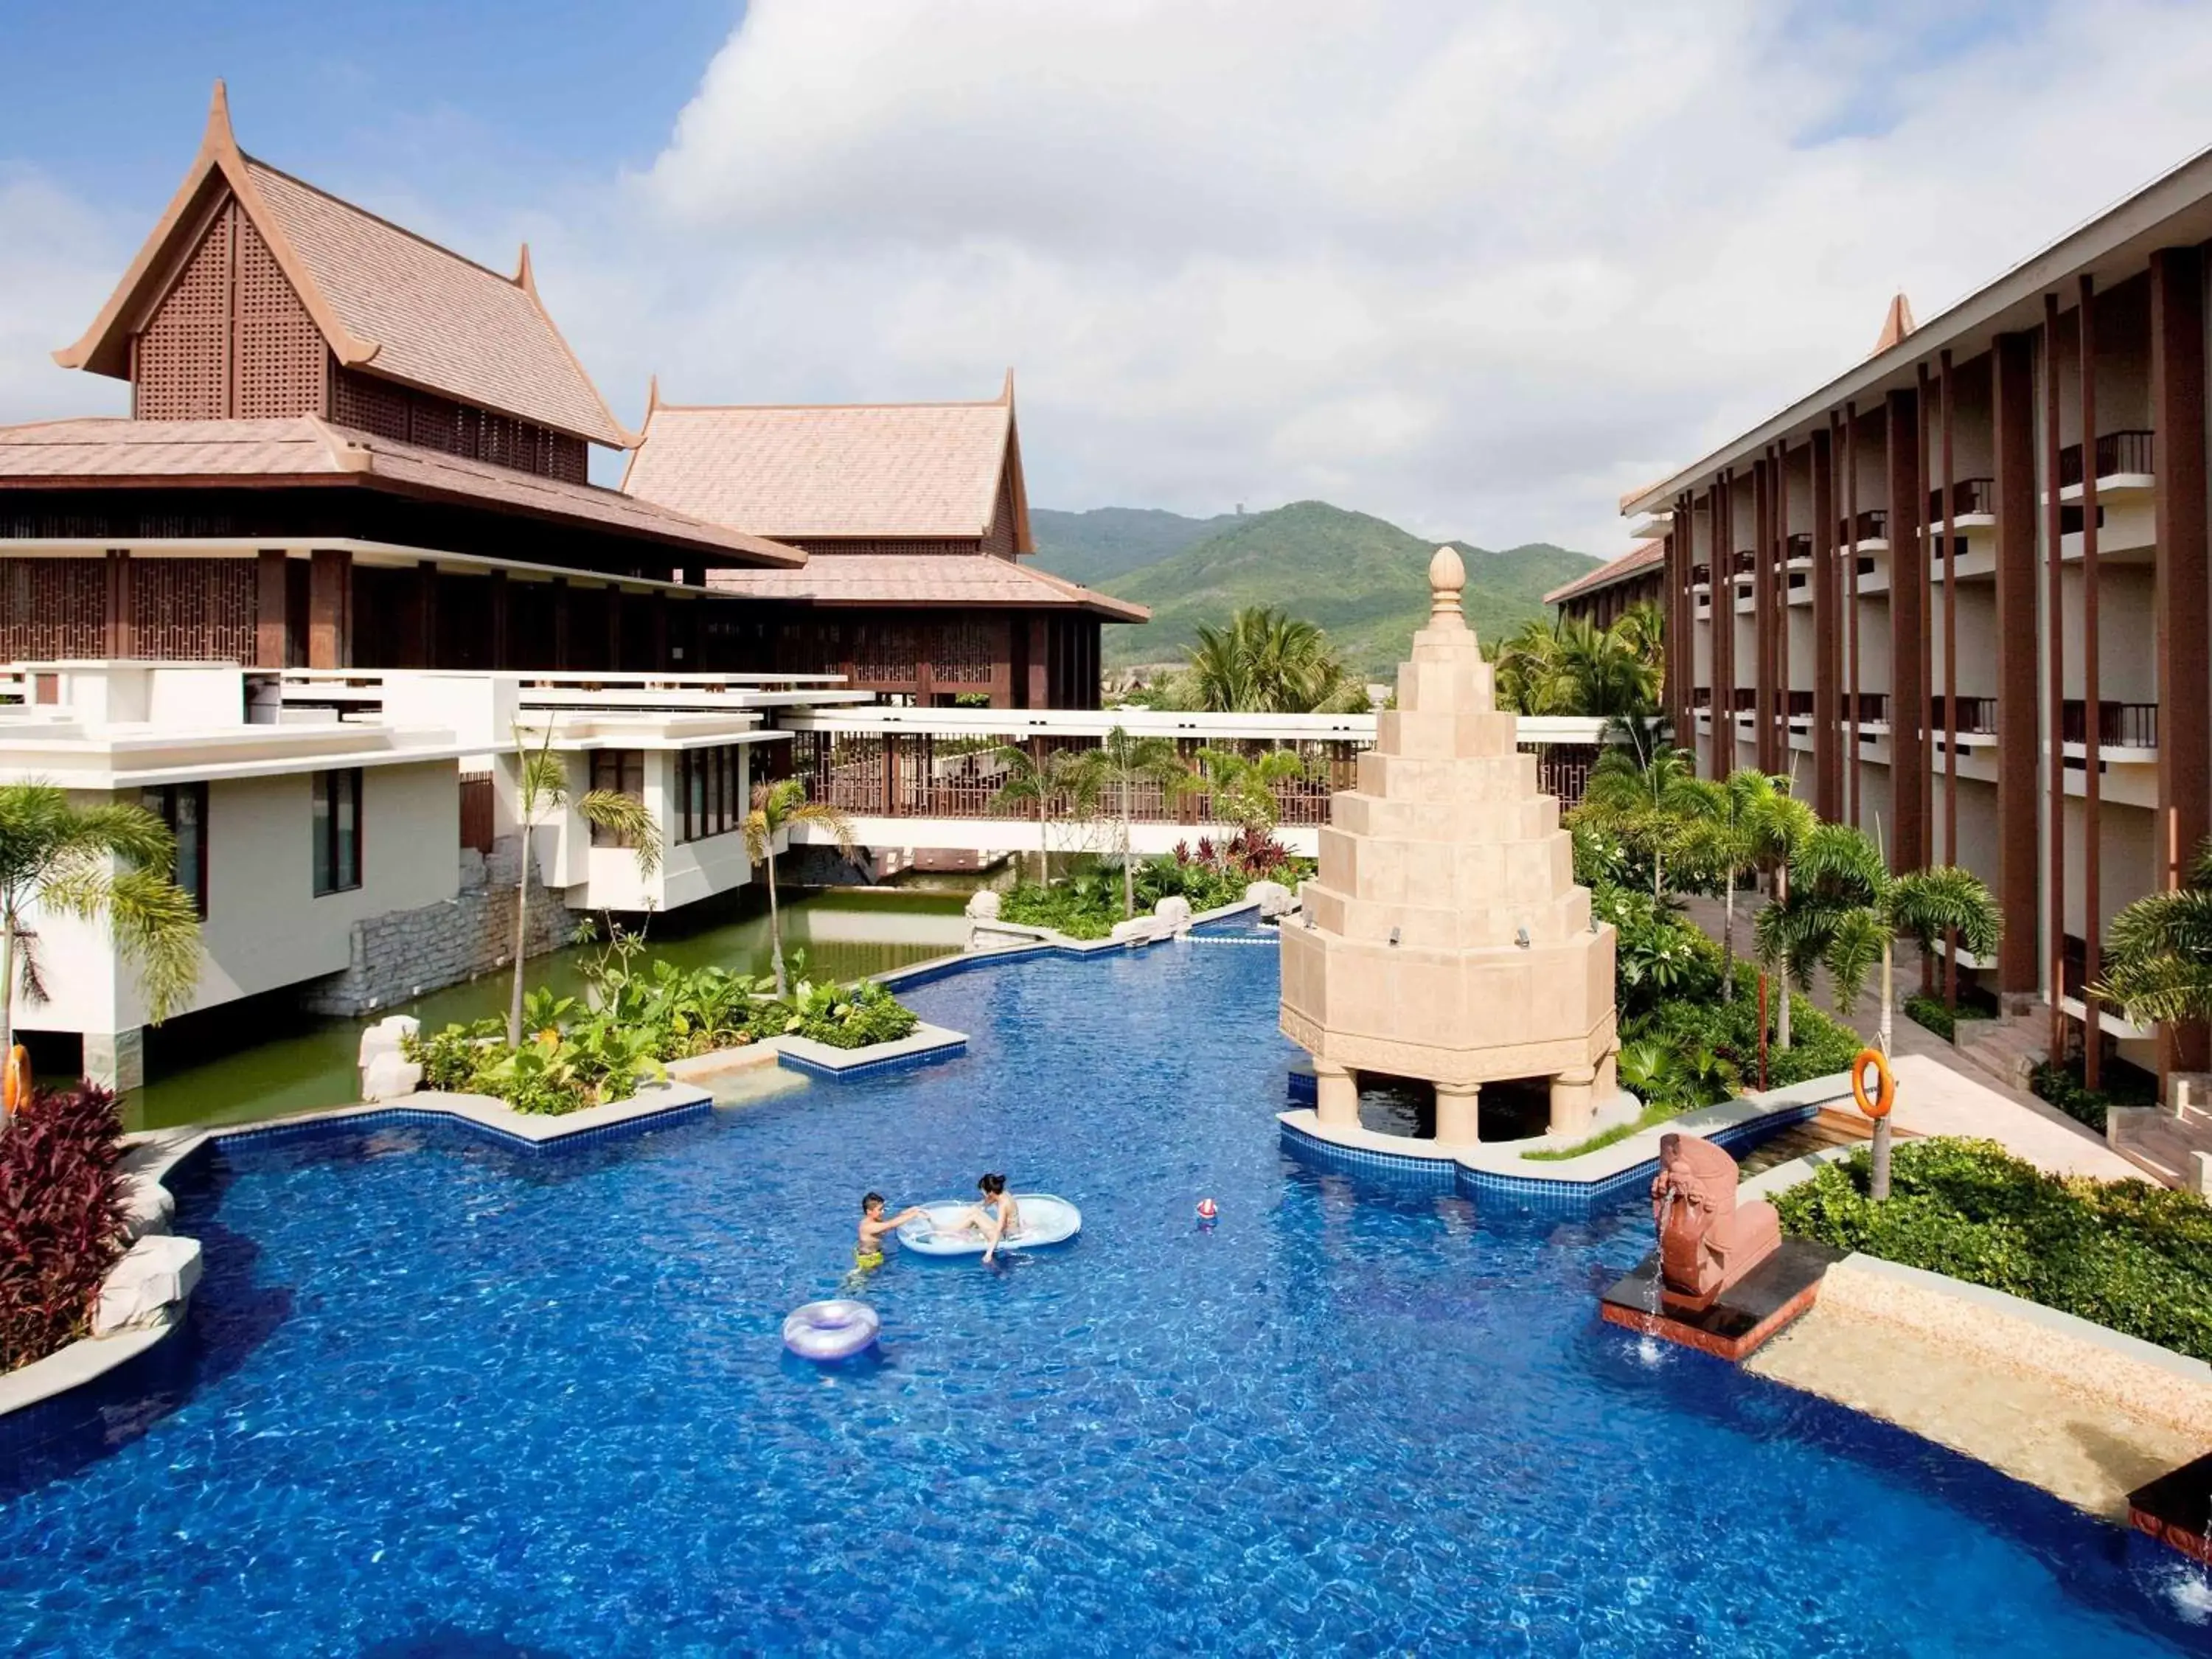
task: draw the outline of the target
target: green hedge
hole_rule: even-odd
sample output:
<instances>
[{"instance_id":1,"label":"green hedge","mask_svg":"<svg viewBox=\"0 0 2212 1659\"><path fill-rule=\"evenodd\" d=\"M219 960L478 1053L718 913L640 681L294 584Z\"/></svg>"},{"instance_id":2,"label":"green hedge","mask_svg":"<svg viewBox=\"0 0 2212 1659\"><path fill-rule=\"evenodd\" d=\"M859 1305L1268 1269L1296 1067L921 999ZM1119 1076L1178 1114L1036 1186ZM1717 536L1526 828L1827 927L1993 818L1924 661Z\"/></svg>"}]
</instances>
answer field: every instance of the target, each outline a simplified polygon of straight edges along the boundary
<instances>
[{"instance_id":1,"label":"green hedge","mask_svg":"<svg viewBox=\"0 0 2212 1659\"><path fill-rule=\"evenodd\" d=\"M1878 1205L1867 1195L1870 1170L1866 1152L1825 1166L1814 1177L1775 1199L1786 1232L2014 1294L2190 1356L2212 1362L2212 1205L2197 1196L2132 1181L2111 1183L2051 1176L1990 1141L1938 1138L1899 1142L1893 1150L1891 1198Z\"/></svg>"}]
</instances>

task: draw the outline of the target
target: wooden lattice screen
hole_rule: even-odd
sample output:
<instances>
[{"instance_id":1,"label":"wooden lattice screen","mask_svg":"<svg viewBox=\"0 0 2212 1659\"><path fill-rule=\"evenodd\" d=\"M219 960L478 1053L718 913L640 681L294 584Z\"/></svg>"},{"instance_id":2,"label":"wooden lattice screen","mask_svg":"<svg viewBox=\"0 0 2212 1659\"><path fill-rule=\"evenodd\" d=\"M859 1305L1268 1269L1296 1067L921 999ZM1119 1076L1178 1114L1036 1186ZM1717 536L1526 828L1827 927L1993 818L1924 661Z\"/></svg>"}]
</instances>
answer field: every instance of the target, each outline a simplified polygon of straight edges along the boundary
<instances>
[{"instance_id":1,"label":"wooden lattice screen","mask_svg":"<svg viewBox=\"0 0 2212 1659\"><path fill-rule=\"evenodd\" d=\"M227 201L213 217L201 240L135 343L133 413L141 419L167 420L226 417L229 411L227 365L230 308L230 258L234 206Z\"/></svg>"},{"instance_id":2,"label":"wooden lattice screen","mask_svg":"<svg viewBox=\"0 0 2212 1659\"><path fill-rule=\"evenodd\" d=\"M234 341L234 414L240 418L276 418L323 412L325 368L330 355L323 336L252 222L239 215L236 224L236 331Z\"/></svg>"},{"instance_id":3,"label":"wooden lattice screen","mask_svg":"<svg viewBox=\"0 0 2212 1659\"><path fill-rule=\"evenodd\" d=\"M138 658L254 662L256 644L256 565L246 559L136 559L130 567L133 654Z\"/></svg>"},{"instance_id":4,"label":"wooden lattice screen","mask_svg":"<svg viewBox=\"0 0 2212 1659\"><path fill-rule=\"evenodd\" d=\"M935 629L932 662L933 678L938 684L988 686L992 680L994 667L993 638L990 629L981 622L967 620L943 624Z\"/></svg>"},{"instance_id":5,"label":"wooden lattice screen","mask_svg":"<svg viewBox=\"0 0 2212 1659\"><path fill-rule=\"evenodd\" d=\"M0 659L9 660L95 658L106 654L106 566L104 561L70 559L0 559Z\"/></svg>"}]
</instances>

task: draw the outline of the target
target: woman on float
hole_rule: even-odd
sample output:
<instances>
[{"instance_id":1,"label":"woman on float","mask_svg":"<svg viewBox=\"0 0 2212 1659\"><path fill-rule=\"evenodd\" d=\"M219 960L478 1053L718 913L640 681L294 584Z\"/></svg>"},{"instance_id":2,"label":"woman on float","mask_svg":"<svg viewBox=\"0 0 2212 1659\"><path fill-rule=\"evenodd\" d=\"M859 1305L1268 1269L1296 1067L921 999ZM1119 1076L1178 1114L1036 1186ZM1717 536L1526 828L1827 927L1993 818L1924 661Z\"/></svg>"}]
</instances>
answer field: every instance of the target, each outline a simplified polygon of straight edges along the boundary
<instances>
[{"instance_id":1,"label":"woman on float","mask_svg":"<svg viewBox=\"0 0 2212 1659\"><path fill-rule=\"evenodd\" d=\"M1012 1241L1018 1237L1019 1214L1014 1198L1006 1189L1006 1178L1004 1174L986 1173L978 1179L977 1187L983 1194L982 1201L964 1210L952 1224L933 1231L955 1235L973 1230L981 1235L987 1244L981 1260L991 1263L1000 1243Z\"/></svg>"}]
</instances>

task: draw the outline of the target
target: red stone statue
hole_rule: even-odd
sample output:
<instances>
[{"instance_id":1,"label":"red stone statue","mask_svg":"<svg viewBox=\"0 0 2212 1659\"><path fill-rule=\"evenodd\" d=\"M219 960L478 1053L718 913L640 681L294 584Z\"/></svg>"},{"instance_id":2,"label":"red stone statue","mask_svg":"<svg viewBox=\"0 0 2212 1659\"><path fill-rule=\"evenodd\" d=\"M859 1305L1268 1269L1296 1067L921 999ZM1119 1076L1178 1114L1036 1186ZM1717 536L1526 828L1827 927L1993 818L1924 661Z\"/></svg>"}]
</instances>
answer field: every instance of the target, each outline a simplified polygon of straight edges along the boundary
<instances>
[{"instance_id":1,"label":"red stone statue","mask_svg":"<svg viewBox=\"0 0 2212 1659\"><path fill-rule=\"evenodd\" d=\"M1659 1230L1662 1300L1669 1309L1701 1312L1780 1246L1778 1217L1772 1205L1761 1200L1737 1206L1737 1164L1725 1150L1701 1138L1674 1133L1662 1138L1659 1170L1651 1188L1654 1219Z\"/></svg>"}]
</instances>

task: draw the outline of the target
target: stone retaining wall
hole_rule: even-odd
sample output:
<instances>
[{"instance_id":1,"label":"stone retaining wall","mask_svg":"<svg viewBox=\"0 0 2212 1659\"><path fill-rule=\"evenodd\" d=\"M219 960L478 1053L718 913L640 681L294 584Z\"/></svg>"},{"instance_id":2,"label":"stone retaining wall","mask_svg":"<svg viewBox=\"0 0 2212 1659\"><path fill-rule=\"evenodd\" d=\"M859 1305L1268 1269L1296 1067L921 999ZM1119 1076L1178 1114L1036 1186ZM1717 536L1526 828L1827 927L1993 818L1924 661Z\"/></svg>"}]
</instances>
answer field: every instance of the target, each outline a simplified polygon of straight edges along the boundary
<instances>
[{"instance_id":1,"label":"stone retaining wall","mask_svg":"<svg viewBox=\"0 0 2212 1659\"><path fill-rule=\"evenodd\" d=\"M460 849L460 891L453 900L365 919L352 927L350 967L304 988L300 1003L311 1012L344 1017L363 1014L505 967L511 962L516 877L521 839L513 834L498 839L489 859L471 849ZM568 943L578 919L539 879L534 860L530 876L526 956L536 956Z\"/></svg>"}]
</instances>

